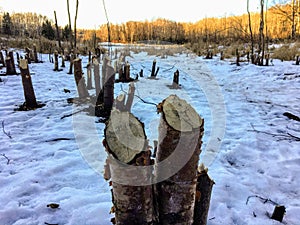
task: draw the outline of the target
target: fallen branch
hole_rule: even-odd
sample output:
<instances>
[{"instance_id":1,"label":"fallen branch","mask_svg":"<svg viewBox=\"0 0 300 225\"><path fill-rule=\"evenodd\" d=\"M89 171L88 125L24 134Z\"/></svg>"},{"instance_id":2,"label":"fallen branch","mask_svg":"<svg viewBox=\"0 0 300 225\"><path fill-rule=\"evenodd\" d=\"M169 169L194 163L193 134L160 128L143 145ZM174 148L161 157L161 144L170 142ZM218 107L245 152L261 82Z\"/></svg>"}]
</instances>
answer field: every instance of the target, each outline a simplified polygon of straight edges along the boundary
<instances>
[{"instance_id":1,"label":"fallen branch","mask_svg":"<svg viewBox=\"0 0 300 225\"><path fill-rule=\"evenodd\" d=\"M279 205L279 204L270 199L261 197L262 196L254 195L250 195L252 196L248 196L246 203L246 205L247 205L251 197L252 198L256 198L260 199L263 203L263 204L270 203L274 205Z\"/></svg>"},{"instance_id":2,"label":"fallen branch","mask_svg":"<svg viewBox=\"0 0 300 225\"><path fill-rule=\"evenodd\" d=\"M81 109L83 110L80 110L76 112L62 116L60 119L64 119L64 118L72 116L85 110L86 109Z\"/></svg>"},{"instance_id":3,"label":"fallen branch","mask_svg":"<svg viewBox=\"0 0 300 225\"><path fill-rule=\"evenodd\" d=\"M52 142L66 140L73 140L73 138L55 138L53 139L47 140L44 142Z\"/></svg>"},{"instance_id":4,"label":"fallen branch","mask_svg":"<svg viewBox=\"0 0 300 225\"><path fill-rule=\"evenodd\" d=\"M282 114L290 119L300 122L300 118L297 116L291 113L287 112L286 112Z\"/></svg>"},{"instance_id":5,"label":"fallen branch","mask_svg":"<svg viewBox=\"0 0 300 225\"><path fill-rule=\"evenodd\" d=\"M261 131L254 128L253 124L251 124L251 126L253 130L247 130L253 132L261 133L273 136L274 137L279 137L288 138L289 140L291 139L295 139L295 141L300 141L300 137L295 136L289 133L283 134L277 134L264 131Z\"/></svg>"},{"instance_id":6,"label":"fallen branch","mask_svg":"<svg viewBox=\"0 0 300 225\"><path fill-rule=\"evenodd\" d=\"M163 72L166 72L172 70L175 66L177 64L174 64L171 68L163 70Z\"/></svg>"},{"instance_id":7,"label":"fallen branch","mask_svg":"<svg viewBox=\"0 0 300 225\"><path fill-rule=\"evenodd\" d=\"M3 133L11 139L12 139L12 135L11 137L10 132L6 132L5 130L4 123L4 119L2 122L2 127Z\"/></svg>"},{"instance_id":8,"label":"fallen branch","mask_svg":"<svg viewBox=\"0 0 300 225\"><path fill-rule=\"evenodd\" d=\"M3 156L7 161L7 165L9 165L10 161L10 160L5 154L1 154L1 156Z\"/></svg>"}]
</instances>

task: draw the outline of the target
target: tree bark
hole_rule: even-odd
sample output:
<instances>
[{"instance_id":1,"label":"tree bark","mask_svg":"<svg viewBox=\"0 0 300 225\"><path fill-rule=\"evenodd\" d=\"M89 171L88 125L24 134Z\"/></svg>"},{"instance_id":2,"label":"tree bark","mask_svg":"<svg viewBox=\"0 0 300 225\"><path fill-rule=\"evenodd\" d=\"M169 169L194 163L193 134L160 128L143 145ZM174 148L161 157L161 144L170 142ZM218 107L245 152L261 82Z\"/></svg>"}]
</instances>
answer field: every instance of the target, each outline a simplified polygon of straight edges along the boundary
<instances>
[{"instance_id":1,"label":"tree bark","mask_svg":"<svg viewBox=\"0 0 300 225\"><path fill-rule=\"evenodd\" d=\"M151 77L155 77L156 64L156 60L154 59L153 61L151 73Z\"/></svg>"},{"instance_id":2,"label":"tree bark","mask_svg":"<svg viewBox=\"0 0 300 225\"><path fill-rule=\"evenodd\" d=\"M37 104L35 95L33 87L29 70L27 60L25 59L20 59L20 63L19 65L21 73L22 78L22 82L24 93L26 108L29 109L33 109L37 108L38 104Z\"/></svg>"},{"instance_id":3,"label":"tree bark","mask_svg":"<svg viewBox=\"0 0 300 225\"><path fill-rule=\"evenodd\" d=\"M89 96L89 94L86 88L85 82L82 71L82 66L81 61L83 61L79 58L78 58L74 60L74 75L78 92L79 96L79 98L85 98Z\"/></svg>"},{"instance_id":4,"label":"tree bark","mask_svg":"<svg viewBox=\"0 0 300 225\"><path fill-rule=\"evenodd\" d=\"M78 12L79 0L76 0L76 10L74 22L74 46L76 49L77 43L77 20Z\"/></svg>"},{"instance_id":5,"label":"tree bark","mask_svg":"<svg viewBox=\"0 0 300 225\"><path fill-rule=\"evenodd\" d=\"M58 25L57 20L56 11L54 11L55 22L56 32L57 35L56 36L57 42L58 40L59 49L62 49L60 37L60 34Z\"/></svg>"},{"instance_id":6,"label":"tree bark","mask_svg":"<svg viewBox=\"0 0 300 225\"><path fill-rule=\"evenodd\" d=\"M115 72L113 67L109 64L107 64L106 67L106 75L105 77L106 79L103 90L103 99L104 109L106 112L110 112L112 108L114 100L114 90L115 76Z\"/></svg>"},{"instance_id":7,"label":"tree bark","mask_svg":"<svg viewBox=\"0 0 300 225\"><path fill-rule=\"evenodd\" d=\"M156 157L158 163L167 160L167 165L162 168L157 167L156 174L156 179L164 181L156 184L156 200L158 204L159 216L159 225L192 225L193 221L195 201L197 170L200 152L202 135L203 135L203 125L204 121L191 106L185 101L179 98L175 95L171 95L159 105L159 111L162 112L159 128L159 141ZM164 179L166 175L168 178Z\"/></svg>"},{"instance_id":8,"label":"tree bark","mask_svg":"<svg viewBox=\"0 0 300 225\"><path fill-rule=\"evenodd\" d=\"M103 102L103 98L99 99L100 92L101 90L100 73L100 66L98 61L96 57L94 58L93 59L94 75L95 88L96 92L96 96L97 100L96 105L101 104L99 103Z\"/></svg>"},{"instance_id":9,"label":"tree bark","mask_svg":"<svg viewBox=\"0 0 300 225\"><path fill-rule=\"evenodd\" d=\"M180 71L176 70L173 76L173 86L172 84L173 88L178 88L179 84L179 72Z\"/></svg>"},{"instance_id":10,"label":"tree bark","mask_svg":"<svg viewBox=\"0 0 300 225\"><path fill-rule=\"evenodd\" d=\"M198 169L197 174L197 179L196 194L196 198L194 212L194 221L193 225L205 225L207 224L207 220L210 203L212 188L214 184L214 181L210 179L210 178L207 173L207 169L202 166Z\"/></svg>"},{"instance_id":11,"label":"tree bark","mask_svg":"<svg viewBox=\"0 0 300 225\"><path fill-rule=\"evenodd\" d=\"M59 71L59 67L58 56L58 51L55 50L54 55L54 71Z\"/></svg>"},{"instance_id":12,"label":"tree bark","mask_svg":"<svg viewBox=\"0 0 300 225\"><path fill-rule=\"evenodd\" d=\"M138 186L140 179L152 179L152 172L150 169L141 176L137 176L135 180L136 184L130 185L119 183L117 182L119 178L131 179L136 174L128 174L126 170L123 169L124 165L129 165L133 167L140 166L149 166L151 163L150 157L151 151L147 149L147 138L144 130L144 126L138 119L128 112L121 112L117 110L113 110L111 114L110 118L106 124L104 145L109 155L107 162L109 169L110 173L105 173L111 175L112 185L112 194L113 208L115 212L115 225L149 225L156 224L153 208L153 196L152 185ZM135 139L139 141L132 141Z\"/></svg>"},{"instance_id":13,"label":"tree bark","mask_svg":"<svg viewBox=\"0 0 300 225\"><path fill-rule=\"evenodd\" d=\"M69 4L69 0L67 0L67 9L68 13L69 27L70 35L69 40L71 47L72 50L73 48L73 39L72 41L73 37L72 30L71 22L70 9Z\"/></svg>"},{"instance_id":14,"label":"tree bark","mask_svg":"<svg viewBox=\"0 0 300 225\"><path fill-rule=\"evenodd\" d=\"M6 75L15 75L17 74L16 71L15 65L13 52L11 50L8 54L8 56L5 61L6 63Z\"/></svg>"}]
</instances>

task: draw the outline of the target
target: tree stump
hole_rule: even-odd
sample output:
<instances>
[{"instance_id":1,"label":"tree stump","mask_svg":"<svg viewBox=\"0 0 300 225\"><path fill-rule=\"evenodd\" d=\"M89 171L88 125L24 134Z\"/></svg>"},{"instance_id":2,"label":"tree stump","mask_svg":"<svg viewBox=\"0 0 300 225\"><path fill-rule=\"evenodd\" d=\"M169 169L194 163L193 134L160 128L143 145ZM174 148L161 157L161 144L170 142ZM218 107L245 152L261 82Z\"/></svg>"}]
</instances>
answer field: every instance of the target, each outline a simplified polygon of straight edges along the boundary
<instances>
[{"instance_id":1,"label":"tree stump","mask_svg":"<svg viewBox=\"0 0 300 225\"><path fill-rule=\"evenodd\" d=\"M240 57L238 49L236 49L236 65L239 66L240 66Z\"/></svg>"},{"instance_id":2,"label":"tree stump","mask_svg":"<svg viewBox=\"0 0 300 225\"><path fill-rule=\"evenodd\" d=\"M194 221L193 225L206 225L207 223L208 211L209 209L212 190L213 184L214 186L214 181L210 179L210 178L207 173L207 168L205 168L203 164L198 168L197 175L196 198L194 212Z\"/></svg>"},{"instance_id":3,"label":"tree stump","mask_svg":"<svg viewBox=\"0 0 300 225\"><path fill-rule=\"evenodd\" d=\"M0 49L0 65L1 63L4 68L5 66L5 62L2 51Z\"/></svg>"},{"instance_id":4,"label":"tree stump","mask_svg":"<svg viewBox=\"0 0 300 225\"><path fill-rule=\"evenodd\" d=\"M179 86L179 72L177 69L175 73L174 72L173 81L173 85L172 83L173 88L178 88Z\"/></svg>"},{"instance_id":5,"label":"tree stump","mask_svg":"<svg viewBox=\"0 0 300 225\"><path fill-rule=\"evenodd\" d=\"M156 174L157 180L164 180L156 185L156 200L158 204L159 216L159 224L162 225L193 225L197 174L197 170L203 133L203 127L204 121L191 106L185 101L179 98L175 95L171 95L159 104L158 110L162 113L159 126L159 136L156 157L157 162L167 161L164 167L157 167ZM167 179L161 179L167 176Z\"/></svg>"},{"instance_id":6,"label":"tree stump","mask_svg":"<svg viewBox=\"0 0 300 225\"><path fill-rule=\"evenodd\" d=\"M33 55L34 59L33 57L35 63L39 63L37 51L37 49L36 45L33 45Z\"/></svg>"},{"instance_id":7,"label":"tree stump","mask_svg":"<svg viewBox=\"0 0 300 225\"><path fill-rule=\"evenodd\" d=\"M58 58L59 54L58 56L58 51L55 50L54 53L54 71L59 71L59 65Z\"/></svg>"},{"instance_id":8,"label":"tree stump","mask_svg":"<svg viewBox=\"0 0 300 225\"><path fill-rule=\"evenodd\" d=\"M144 130L144 126L138 119L128 112L121 112L118 110L113 110L108 121L104 132L105 136L104 145L109 155L108 158L106 167L109 166L109 173L105 173L111 176L113 210L115 214L115 225L146 225L155 224L155 218L153 207L153 194L152 185L138 186L141 180L153 178L151 169L141 175L143 176L136 176L136 174L128 173L123 168L129 165L132 167L149 166L151 163L150 157L151 151L147 149L148 144L146 135ZM136 184L132 185L127 185L117 182L119 178L132 179L134 176Z\"/></svg>"},{"instance_id":9,"label":"tree stump","mask_svg":"<svg viewBox=\"0 0 300 225\"><path fill-rule=\"evenodd\" d=\"M93 58L94 75L95 88L97 101L96 104L97 105L101 102L103 102L103 97L99 98L101 89L100 72L100 66L98 61L96 57Z\"/></svg>"},{"instance_id":10,"label":"tree stump","mask_svg":"<svg viewBox=\"0 0 300 225\"><path fill-rule=\"evenodd\" d=\"M299 65L300 63L300 58L298 54L296 57L296 63L294 64Z\"/></svg>"},{"instance_id":11,"label":"tree stump","mask_svg":"<svg viewBox=\"0 0 300 225\"><path fill-rule=\"evenodd\" d=\"M73 74L73 67L75 56L76 55L72 52L71 51L70 57L70 61L69 70L68 74Z\"/></svg>"},{"instance_id":12,"label":"tree stump","mask_svg":"<svg viewBox=\"0 0 300 225\"><path fill-rule=\"evenodd\" d=\"M151 77L155 77L156 64L156 60L154 59L152 64Z\"/></svg>"},{"instance_id":13,"label":"tree stump","mask_svg":"<svg viewBox=\"0 0 300 225\"><path fill-rule=\"evenodd\" d=\"M127 61L124 67L125 81L126 82L130 81L130 65L128 61Z\"/></svg>"},{"instance_id":14,"label":"tree stump","mask_svg":"<svg viewBox=\"0 0 300 225\"><path fill-rule=\"evenodd\" d=\"M5 61L6 67L6 75L15 75L17 74L16 71L15 65L13 52L11 50L8 54L8 56L7 56Z\"/></svg>"},{"instance_id":15,"label":"tree stump","mask_svg":"<svg viewBox=\"0 0 300 225\"><path fill-rule=\"evenodd\" d=\"M104 109L106 112L110 112L112 108L114 100L114 90L115 76L115 72L113 67L109 64L107 64L106 67L106 72L105 70L106 75L105 76L106 80L103 87L103 99Z\"/></svg>"},{"instance_id":16,"label":"tree stump","mask_svg":"<svg viewBox=\"0 0 300 225\"><path fill-rule=\"evenodd\" d=\"M92 76L91 63L88 63L87 68L87 89L90 90L92 89Z\"/></svg>"},{"instance_id":17,"label":"tree stump","mask_svg":"<svg viewBox=\"0 0 300 225\"><path fill-rule=\"evenodd\" d=\"M85 82L82 71L82 66L81 61L83 61L79 58L78 58L74 60L74 75L78 92L79 96L79 98L85 98L89 96L89 94L86 88Z\"/></svg>"},{"instance_id":18,"label":"tree stump","mask_svg":"<svg viewBox=\"0 0 300 225\"><path fill-rule=\"evenodd\" d=\"M30 74L28 66L28 63L26 59L20 59L20 63L19 65L21 73L22 79L22 83L24 92L26 108L29 109L33 109L37 108L38 104L37 104L35 95L34 91Z\"/></svg>"}]
</instances>

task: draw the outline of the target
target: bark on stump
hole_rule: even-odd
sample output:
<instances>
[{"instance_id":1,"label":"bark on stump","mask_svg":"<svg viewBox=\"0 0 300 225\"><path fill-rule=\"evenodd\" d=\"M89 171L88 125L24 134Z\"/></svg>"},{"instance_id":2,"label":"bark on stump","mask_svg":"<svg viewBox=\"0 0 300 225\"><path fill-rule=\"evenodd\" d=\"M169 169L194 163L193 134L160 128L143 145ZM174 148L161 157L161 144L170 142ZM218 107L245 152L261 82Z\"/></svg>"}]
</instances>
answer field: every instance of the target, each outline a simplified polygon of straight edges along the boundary
<instances>
[{"instance_id":1,"label":"bark on stump","mask_svg":"<svg viewBox=\"0 0 300 225\"><path fill-rule=\"evenodd\" d=\"M113 67L109 64L106 65L105 78L106 78L105 82L103 86L103 99L104 109L106 112L110 112L112 108L114 100L114 90L115 76L115 72Z\"/></svg>"},{"instance_id":2,"label":"bark on stump","mask_svg":"<svg viewBox=\"0 0 300 225\"><path fill-rule=\"evenodd\" d=\"M8 57L6 59L6 75L15 75L17 74L16 71L15 65L13 52L11 50L8 54Z\"/></svg>"},{"instance_id":3,"label":"bark on stump","mask_svg":"<svg viewBox=\"0 0 300 225\"><path fill-rule=\"evenodd\" d=\"M173 85L172 83L173 88L178 88L179 84L179 72L177 69L175 73L174 72L173 81Z\"/></svg>"},{"instance_id":4,"label":"bark on stump","mask_svg":"<svg viewBox=\"0 0 300 225\"><path fill-rule=\"evenodd\" d=\"M27 60L25 59L20 59L20 63L19 65L21 73L22 78L22 82L24 93L26 108L29 109L33 109L37 108L38 104L37 104L35 95L33 87L29 70Z\"/></svg>"},{"instance_id":5,"label":"bark on stump","mask_svg":"<svg viewBox=\"0 0 300 225\"><path fill-rule=\"evenodd\" d=\"M159 128L159 142L156 156L157 162L161 162L167 160L166 165L162 168L157 167L156 174L157 179L162 180L165 176L169 177L156 185L156 200L158 204L159 214L159 225L183 225L192 225L193 221L195 201L197 170L200 152L204 121L191 106L185 101L179 98L175 95L172 95L159 104L158 110L162 113Z\"/></svg>"},{"instance_id":6,"label":"bark on stump","mask_svg":"<svg viewBox=\"0 0 300 225\"><path fill-rule=\"evenodd\" d=\"M138 175L133 173L128 173L128 170L124 169L129 165L135 168L141 166L149 166L151 163L150 157L151 151L147 149L147 138L144 130L144 126L138 119L128 112L121 112L118 110L112 110L110 118L106 124L104 145L109 155L107 162L110 172L106 172L107 175L111 175L113 210L115 214L114 223L118 225L149 225L156 224L153 208L153 194L152 185L137 186L143 182L152 178L152 170L143 170L143 173ZM120 179L127 179L127 178L135 182L135 185L123 184L117 181Z\"/></svg>"},{"instance_id":7,"label":"bark on stump","mask_svg":"<svg viewBox=\"0 0 300 225\"><path fill-rule=\"evenodd\" d=\"M205 168L203 164L199 167L197 174L198 178L197 179L196 194L196 198L194 212L194 221L193 225L206 225L207 223L208 210L209 210L212 188L214 184L214 181L210 179L210 178L207 173L207 168Z\"/></svg>"},{"instance_id":8,"label":"bark on stump","mask_svg":"<svg viewBox=\"0 0 300 225\"><path fill-rule=\"evenodd\" d=\"M88 63L87 68L87 89L90 90L92 89L92 76L91 63Z\"/></svg>"},{"instance_id":9,"label":"bark on stump","mask_svg":"<svg viewBox=\"0 0 300 225\"><path fill-rule=\"evenodd\" d=\"M93 59L94 75L95 88L97 101L96 104L97 105L101 103L99 102L103 102L103 98L100 97L101 86L100 75L100 66L98 61L96 57L94 58Z\"/></svg>"},{"instance_id":10,"label":"bark on stump","mask_svg":"<svg viewBox=\"0 0 300 225\"><path fill-rule=\"evenodd\" d=\"M74 75L78 92L79 96L79 98L85 98L89 96L89 94L86 88L85 82L82 71L82 66L81 61L83 61L79 58L78 58L74 60Z\"/></svg>"},{"instance_id":11,"label":"bark on stump","mask_svg":"<svg viewBox=\"0 0 300 225\"><path fill-rule=\"evenodd\" d=\"M58 58L59 54L58 56L58 51L55 51L54 54L54 71L59 71L59 65Z\"/></svg>"},{"instance_id":12,"label":"bark on stump","mask_svg":"<svg viewBox=\"0 0 300 225\"><path fill-rule=\"evenodd\" d=\"M4 67L5 66L5 62L2 51L0 49L0 65L1 63Z\"/></svg>"},{"instance_id":13,"label":"bark on stump","mask_svg":"<svg viewBox=\"0 0 300 225\"><path fill-rule=\"evenodd\" d=\"M154 59L153 61L151 73L151 77L155 77L156 64L156 60Z\"/></svg>"}]
</instances>

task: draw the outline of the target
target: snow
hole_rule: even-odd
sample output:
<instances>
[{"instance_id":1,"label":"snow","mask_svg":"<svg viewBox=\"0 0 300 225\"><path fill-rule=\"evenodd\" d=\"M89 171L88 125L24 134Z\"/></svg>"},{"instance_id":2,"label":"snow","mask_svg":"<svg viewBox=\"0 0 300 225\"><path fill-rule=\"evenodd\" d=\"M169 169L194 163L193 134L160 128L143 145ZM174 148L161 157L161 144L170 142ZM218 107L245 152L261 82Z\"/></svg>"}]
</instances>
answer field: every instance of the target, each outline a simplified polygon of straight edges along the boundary
<instances>
[{"instance_id":1,"label":"snow","mask_svg":"<svg viewBox=\"0 0 300 225\"><path fill-rule=\"evenodd\" d=\"M271 215L275 206L271 201L263 202L260 198L248 196L259 196L285 206L286 212L283 222L290 225L300 224L300 195L299 191L300 175L300 153L299 142L288 135L300 136L300 122L284 117L283 112L289 112L299 116L300 112L299 98L300 69L291 62L273 61L274 66L259 67L243 62L239 68L229 60L221 61L216 57L210 61L185 52L164 58L142 52L138 53L131 52L131 57L126 57L130 64L132 77L143 68L145 76L135 83L137 95L145 101L157 104L171 94L175 94L189 102L205 120L205 131L200 159L208 168L210 177L215 181L208 218L208 225L231 224L239 225L243 224L254 225L260 224L273 225L281 223L270 219L266 213ZM47 105L32 111L19 111L15 110L24 102L21 76L1 76L0 91L1 119L4 123L4 129L12 138L1 132L0 163L0 220L2 225L19 225L23 224L40 225L46 223L72 225L109 225L112 214L109 214L112 204L109 184L103 179L103 167L106 157L102 144L104 124L98 122L98 118L92 116L81 110L87 106L68 103L66 99L78 96L73 75L67 75L69 63L61 72L53 72L53 65L46 60L43 64L29 64L36 96L38 101ZM132 111L145 125L146 132L150 145L158 138L158 124L160 116L153 104L145 104L139 98L135 98ZM172 84L172 77L177 68L180 72L181 89L170 89L167 85ZM156 80L148 79L153 59L157 59L157 65L160 69ZM115 87L115 96L128 89L128 84L117 83ZM46 206L50 203L57 203L61 206L55 210ZM81 56L85 67L88 57ZM71 93L65 93L63 89L69 89ZM74 112L73 116L61 118ZM43 59L49 58L43 54ZM94 88L89 94L94 94Z\"/></svg>"}]
</instances>

